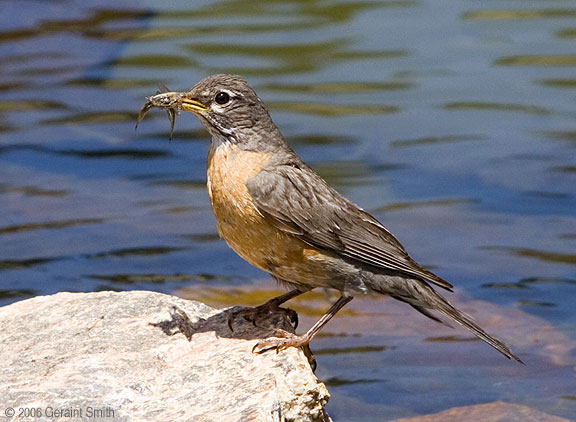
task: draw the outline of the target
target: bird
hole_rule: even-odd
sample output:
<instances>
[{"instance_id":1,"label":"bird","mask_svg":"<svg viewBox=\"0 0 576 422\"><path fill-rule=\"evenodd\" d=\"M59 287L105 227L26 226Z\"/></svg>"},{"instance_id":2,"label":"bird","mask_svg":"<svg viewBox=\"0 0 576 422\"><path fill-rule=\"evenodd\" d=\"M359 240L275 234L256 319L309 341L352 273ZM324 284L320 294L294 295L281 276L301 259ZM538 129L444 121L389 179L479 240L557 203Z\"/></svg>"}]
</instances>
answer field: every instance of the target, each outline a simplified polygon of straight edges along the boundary
<instances>
[{"instance_id":1,"label":"bird","mask_svg":"<svg viewBox=\"0 0 576 422\"><path fill-rule=\"evenodd\" d=\"M173 128L174 114L182 110L193 113L200 121L211 137L207 160L207 189L219 234L238 255L254 266L268 273L290 290L254 309L257 314L275 311L286 301L316 288L326 288L338 291L340 295L325 314L304 334L298 335L280 329L271 337L258 342L252 351L261 352L271 349L278 351L291 347L306 347L321 328L355 297L374 293L390 297L405 303L432 320L446 323L440 315L464 327L508 358L523 363L505 343L488 333L469 316L452 305L437 289L453 292L453 286L412 259L402 245L380 221L341 195L299 157L289 145L272 119L265 105L247 81L236 75L216 74L203 79L186 92L172 92L165 89L150 97L138 116L139 123L151 107L166 108Z\"/></svg>"}]
</instances>

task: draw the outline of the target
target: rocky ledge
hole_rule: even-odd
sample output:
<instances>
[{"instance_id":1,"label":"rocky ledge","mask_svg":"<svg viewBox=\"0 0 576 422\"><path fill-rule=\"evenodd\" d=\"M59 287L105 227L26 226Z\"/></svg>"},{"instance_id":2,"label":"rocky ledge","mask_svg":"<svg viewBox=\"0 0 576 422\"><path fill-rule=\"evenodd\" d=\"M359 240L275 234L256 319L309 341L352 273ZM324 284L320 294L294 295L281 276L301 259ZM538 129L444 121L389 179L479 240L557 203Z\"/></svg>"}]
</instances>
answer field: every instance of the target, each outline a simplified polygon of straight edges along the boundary
<instances>
[{"instance_id":1,"label":"rocky ledge","mask_svg":"<svg viewBox=\"0 0 576 422\"><path fill-rule=\"evenodd\" d=\"M330 397L325 387L314 375L307 358L302 351L293 348L279 353L253 354L252 349L257 340L270 335L277 323L289 330L290 325L281 314L273 316L267 327L257 327L241 318L236 319L232 332L228 326L229 311L216 310L200 303L153 292L133 291L129 292L65 293L33 298L0 308L0 396L1 414L11 420L56 420L125 421L129 420L202 421L330 421L323 407Z\"/></svg>"}]
</instances>

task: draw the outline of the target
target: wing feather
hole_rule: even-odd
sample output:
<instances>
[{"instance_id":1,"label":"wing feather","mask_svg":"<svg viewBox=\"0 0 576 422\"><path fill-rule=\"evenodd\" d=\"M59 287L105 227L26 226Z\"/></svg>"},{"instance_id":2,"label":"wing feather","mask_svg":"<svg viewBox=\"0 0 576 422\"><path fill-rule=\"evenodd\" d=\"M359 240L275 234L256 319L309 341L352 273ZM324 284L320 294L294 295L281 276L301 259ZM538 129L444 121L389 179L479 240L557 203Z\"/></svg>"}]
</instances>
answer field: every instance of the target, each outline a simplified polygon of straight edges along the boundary
<instances>
[{"instance_id":1,"label":"wing feather","mask_svg":"<svg viewBox=\"0 0 576 422\"><path fill-rule=\"evenodd\" d=\"M410 257L402 246L390 232L376 219L343 197L333 189L321 178L304 164L293 163L264 170L247 182L248 190L258 211L279 229L298 237L312 246L339 254L347 258L388 271L398 272L431 282L451 291L452 285L419 265Z\"/></svg>"}]
</instances>

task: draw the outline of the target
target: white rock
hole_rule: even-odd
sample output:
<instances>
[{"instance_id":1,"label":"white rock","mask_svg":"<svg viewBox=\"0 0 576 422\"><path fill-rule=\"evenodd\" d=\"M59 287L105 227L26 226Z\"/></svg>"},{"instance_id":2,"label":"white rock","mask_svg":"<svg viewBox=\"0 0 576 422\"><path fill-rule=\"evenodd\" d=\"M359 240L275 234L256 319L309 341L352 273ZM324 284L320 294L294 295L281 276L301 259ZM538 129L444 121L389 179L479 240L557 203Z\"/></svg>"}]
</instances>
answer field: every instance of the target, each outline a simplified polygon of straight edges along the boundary
<instances>
[{"instance_id":1,"label":"white rock","mask_svg":"<svg viewBox=\"0 0 576 422\"><path fill-rule=\"evenodd\" d=\"M293 348L280 352L252 353L252 347L260 339L271 335L277 323L289 328L282 315L274 315L267 328L258 327L237 317L233 332L228 328L226 311L216 310L200 303L153 292L133 291L132 292L66 293L32 298L0 308L0 407L0 415L13 408L15 414L10 420L23 420L23 412L36 413L27 420L43 421L66 420L113 421L147 420L156 421L331 421L323 408L330 397L325 387L314 375L303 351Z\"/></svg>"}]
</instances>

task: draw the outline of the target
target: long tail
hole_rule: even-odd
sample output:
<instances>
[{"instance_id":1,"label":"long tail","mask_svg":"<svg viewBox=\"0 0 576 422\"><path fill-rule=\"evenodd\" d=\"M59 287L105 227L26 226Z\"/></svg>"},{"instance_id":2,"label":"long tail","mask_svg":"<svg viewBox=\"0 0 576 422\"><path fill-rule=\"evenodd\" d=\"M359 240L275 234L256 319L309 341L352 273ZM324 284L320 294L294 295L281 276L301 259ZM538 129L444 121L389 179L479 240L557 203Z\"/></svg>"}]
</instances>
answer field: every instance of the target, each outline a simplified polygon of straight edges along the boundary
<instances>
[{"instance_id":1,"label":"long tail","mask_svg":"<svg viewBox=\"0 0 576 422\"><path fill-rule=\"evenodd\" d=\"M450 318L460 325L468 329L479 338L487 343L497 350L509 359L513 359L520 363L524 363L519 357L515 355L505 343L493 336L489 334L479 326L466 314L458 310L443 298L442 297L444 303L441 303L439 307L434 309L437 311Z\"/></svg>"},{"instance_id":2,"label":"long tail","mask_svg":"<svg viewBox=\"0 0 576 422\"><path fill-rule=\"evenodd\" d=\"M397 291L392 294L389 292L382 292L407 303L426 316L438 322L443 322L429 311L434 310L449 318L470 331L479 338L490 345L508 358L524 364L521 359L512 352L508 346L498 339L489 334L474 322L471 317L460 311L453 306L442 296L426 283L418 280L405 280L406 283L402 292Z\"/></svg>"}]
</instances>

